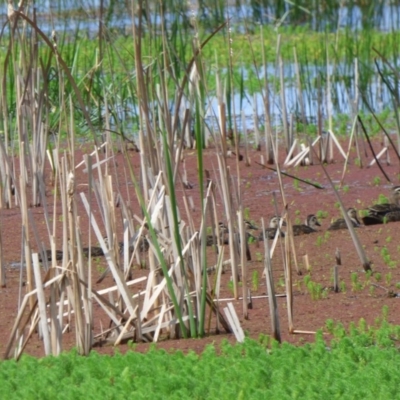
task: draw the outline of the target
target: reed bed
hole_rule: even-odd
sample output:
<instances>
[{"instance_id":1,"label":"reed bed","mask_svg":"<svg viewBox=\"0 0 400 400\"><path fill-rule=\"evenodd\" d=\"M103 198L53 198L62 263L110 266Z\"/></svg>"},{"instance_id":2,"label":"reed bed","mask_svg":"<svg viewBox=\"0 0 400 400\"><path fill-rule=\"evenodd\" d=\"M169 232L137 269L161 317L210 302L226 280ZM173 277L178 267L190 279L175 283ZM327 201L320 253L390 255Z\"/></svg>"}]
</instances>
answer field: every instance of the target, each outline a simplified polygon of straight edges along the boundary
<instances>
[{"instance_id":1,"label":"reed bed","mask_svg":"<svg viewBox=\"0 0 400 400\"><path fill-rule=\"evenodd\" d=\"M27 282L26 294L21 293L18 313L4 356L19 358L31 336L36 333L42 338L45 354L59 354L63 349L63 332L74 328L78 352L87 355L96 341L107 341L117 345L123 341L157 341L162 337L199 337L222 329L230 333L233 329L221 311L219 299L221 276L225 265L232 277L234 299L238 299L241 279L243 318L247 317L249 298L246 258L247 249L240 162L243 150L246 165L250 165L248 150L252 143L244 113L237 113L237 102L241 109L249 96L235 24L225 16L233 11L221 1L213 9L209 27L202 18L210 10L200 1L197 9L188 7L186 2L138 3L137 7L124 9L132 14L128 41L119 40L112 23L122 9L106 10L101 2L100 8L92 11L101 16L96 46L83 50L79 30L72 37L66 32L47 34L41 24L43 19L30 4L18 10L9 5L7 38L4 29L0 39L7 43L8 52L2 62L5 78L1 83L1 106L3 136L0 141L1 207L18 207L21 213L22 229L21 289L24 278ZM356 59L366 55L354 54L343 60L342 34L338 31L333 49L328 39L317 36L322 61L310 58L305 47L291 45L290 58L284 50L287 30L274 34L273 73L265 36L272 32L265 28L250 36L251 26L246 23L247 34L246 51L250 51L255 84L261 103L253 95L254 142L264 166L274 164L280 178L280 166L332 162L334 147L347 163L348 156L339 143L333 114L342 108L338 99L343 84L351 101L353 129L349 141L362 142L360 135L362 102L374 110L377 102L365 88L374 72ZM290 332L296 331L293 321L292 266L299 272L291 229L290 214L282 184L279 189L284 208L280 214L289 226L284 242L277 235L271 243L265 238L265 263L274 337L279 340L279 321L271 271L277 242L281 244ZM313 2L315 9L298 5L289 11L287 2L275 1L262 4L274 11L276 29L303 16L310 25L316 25L315 16L323 2ZM186 148L196 149L201 220L194 220L191 210L193 202L184 162ZM378 67L381 87L390 93L393 109L397 109L398 101L395 90L398 79L391 59L382 53ZM91 254L95 251L104 255L108 267L99 281L111 274L114 285L101 290L95 286ZM48 238L40 238L30 211L31 206L43 208ZM124 154L126 182L118 182L114 160L116 150ZM110 320L109 328L94 331L94 304ZM132 264L144 259L149 273L143 277L132 279ZM214 148L216 171L204 165L204 151L208 147ZM369 270L369 263L355 232L351 231L362 265ZM140 153L140 168L134 168L127 149L130 145ZM319 100L315 123L306 111L316 94ZM327 23L331 23L341 9L327 1ZM207 249L207 227L211 227L215 258L211 261ZM83 134L90 148L81 161L76 158ZM76 176L80 169L86 170L86 191L77 186ZM355 80L349 83L344 72L351 58ZM228 240L223 241L218 222L226 220ZM50 184L53 190L53 211L48 204L46 190ZM288 94L294 87L299 101L288 105ZM6 285L6 273L1 257L1 285ZM262 20L261 8L252 10L255 20ZM54 240L62 236L62 251L57 251ZM213 279L206 273L214 263L217 269ZM283 145L287 157L284 162L277 157ZM233 155L236 161L233 171L226 161ZM224 216L218 213L217 201L223 204ZM46 162L51 168L51 175L46 175ZM128 180L133 183L134 193L128 188ZM391 70L390 78L385 79L385 71ZM82 226L83 216L89 223ZM375 112L377 123L383 124Z\"/></svg>"}]
</instances>

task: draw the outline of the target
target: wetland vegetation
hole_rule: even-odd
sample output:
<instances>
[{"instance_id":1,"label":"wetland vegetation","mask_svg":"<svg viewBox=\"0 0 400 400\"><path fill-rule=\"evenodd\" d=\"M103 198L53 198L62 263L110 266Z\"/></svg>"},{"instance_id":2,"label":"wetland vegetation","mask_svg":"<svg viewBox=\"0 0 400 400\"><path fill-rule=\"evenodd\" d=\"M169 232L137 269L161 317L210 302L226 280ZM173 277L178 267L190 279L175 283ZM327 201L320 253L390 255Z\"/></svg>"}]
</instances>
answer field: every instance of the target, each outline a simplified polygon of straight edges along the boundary
<instances>
[{"instance_id":1,"label":"wetland vegetation","mask_svg":"<svg viewBox=\"0 0 400 400\"><path fill-rule=\"evenodd\" d=\"M247 319L249 289L259 290L262 273L278 256L268 247L258 249L259 270L249 274L244 254L246 245L244 194L251 184L243 188L239 153L248 165L248 147L260 149L261 165L277 163L278 145L286 157L291 149L300 155L296 140L311 141L341 134L351 143L351 135L381 135L385 130L399 148L398 83L400 6L396 2L332 1L264 1L204 2L169 1L153 2L60 2L50 7L47 2L24 2L21 10L9 8L0 38L2 75L1 86L0 193L2 211L16 207L21 214L21 244L21 276L15 301L18 313L4 356L20 358L33 333L39 332L45 355L62 353L62 334L74 327L77 352L88 356L95 341L107 340L115 345L128 340L157 341L161 336L171 338L202 337L218 330L231 331L218 304L223 266L228 264L232 278L223 282L236 299L241 298L243 319ZM315 383L306 385L315 365L327 397L343 394L350 385L355 394L367 398L362 373L343 377L331 391L327 385L338 370L366 371L378 361L380 374L367 387L376 396L391 397L393 364L385 373L386 364L397 357L392 344L399 339L396 326L387 336L361 328L328 349L320 337L312 347L300 348L272 345L272 351L252 342L224 350L234 356L217 358L211 347L201 356L177 354L170 358L170 370L178 375L184 370L191 384L202 371L196 367L204 361L206 372L224 381L247 374L249 386L224 388L245 397L271 389L275 395L304 397L315 391ZM47 373L51 369L55 380L68 369L70 388L92 390L84 377L87 372L104 380L94 353L81 371L74 354L41 361L22 359L23 381L39 363ZM128 367L119 355L109 360L105 381L96 388L134 392L136 369L140 355L126 357L138 357ZM93 278L92 261L83 256L83 247L98 241L106 259L103 271L112 275L108 287L99 289ZM286 293L290 321L292 288L290 263L293 246L285 242L286 262L280 260L278 285ZM314 303L328 298L330 291L307 275L300 282ZM185 163L185 149L196 153L196 215ZM212 253L206 249L207 234L219 239L219 220L227 220L229 240L215 244ZM141 390L160 385L160 394L176 388L176 382L161 378L156 382L140 382ZM348 288L357 293L369 286L354 273L347 278ZM165 362L165 353L151 352L142 371ZM150 244L145 263L139 260L137 238L145 236ZM387 250L375 250L396 275L397 264ZM285 385L301 359L300 387ZM214 396L218 389L202 382L197 397ZM95 324L93 302L108 324L108 330ZM55 395L48 376L42 378L43 397ZM137 264L149 266L144 276L127 279ZM204 160L207 146L213 148L216 168ZM1 286L7 286L6 265L1 261ZM39 266L38 252L44 256L49 249L54 256ZM130 146L140 153L135 166L127 149ZM34 207L43 209L40 223L31 216ZM33 381L21 396L37 394ZM287 211L282 184L275 186ZM56 244L62 248L63 260L55 260ZM123 155L118 175L115 159L119 151ZM319 162L331 161L321 147ZM317 236L318 248L332 238ZM211 264L217 272L210 280L206 271ZM276 357L276 372L271 374L269 361ZM294 179L292 184L298 192L304 181ZM271 387L262 387L261 381L270 375ZM387 286L393 285L393 275L384 274ZM22 386L9 380L9 392ZM329 358L338 351L340 361L336 364ZM344 195L351 195L353 188L344 186ZM1 374L7 378L6 368L17 368L10 362ZM330 322L327 330L342 331ZM266 200L277 208L273 195ZM380 379L390 382L386 385L375 384ZM190 389L181 386L183 398ZM275 289L271 279L267 290ZM235 164L228 164L233 153Z\"/></svg>"}]
</instances>

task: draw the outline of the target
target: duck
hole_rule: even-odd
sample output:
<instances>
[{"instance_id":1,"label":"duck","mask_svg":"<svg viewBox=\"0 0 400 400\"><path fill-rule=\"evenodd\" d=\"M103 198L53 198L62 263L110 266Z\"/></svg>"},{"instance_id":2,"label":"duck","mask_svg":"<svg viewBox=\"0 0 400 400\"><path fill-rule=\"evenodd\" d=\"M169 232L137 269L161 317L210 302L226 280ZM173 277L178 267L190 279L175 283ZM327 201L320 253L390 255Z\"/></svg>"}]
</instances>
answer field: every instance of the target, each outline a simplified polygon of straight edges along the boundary
<instances>
[{"instance_id":1,"label":"duck","mask_svg":"<svg viewBox=\"0 0 400 400\"><path fill-rule=\"evenodd\" d=\"M256 230L259 228L253 224L249 221L248 220L244 220L245 229L246 241L249 242L249 240L256 241L257 241L257 238L250 232L248 231Z\"/></svg>"},{"instance_id":2,"label":"duck","mask_svg":"<svg viewBox=\"0 0 400 400\"><path fill-rule=\"evenodd\" d=\"M222 222L219 222L219 232L222 244L227 244L229 243L229 239L227 234L229 233L228 227ZM244 221L246 238L248 240L251 238L255 240L256 240L255 236L250 233L249 231L259 229L249 221L247 220L246 220ZM216 236L211 235L207 235L206 240L206 242L207 246L211 246L215 244L216 244Z\"/></svg>"},{"instance_id":3,"label":"duck","mask_svg":"<svg viewBox=\"0 0 400 400\"><path fill-rule=\"evenodd\" d=\"M129 242L129 253L131 254L133 251L137 241L139 241L138 248L139 251L143 253L148 251L150 246L149 242L146 237L143 233L139 236L139 231L137 231L133 236ZM118 242L120 254L123 254L124 249L124 245L123 242Z\"/></svg>"},{"instance_id":4,"label":"duck","mask_svg":"<svg viewBox=\"0 0 400 400\"><path fill-rule=\"evenodd\" d=\"M97 257L104 256L104 253L102 248L97 246L91 246L90 248L88 247L84 247L82 248L82 252L85 257L88 257L89 255L89 249L91 257Z\"/></svg>"},{"instance_id":5,"label":"duck","mask_svg":"<svg viewBox=\"0 0 400 400\"><path fill-rule=\"evenodd\" d=\"M388 222L393 222L400 221L400 186L393 186L391 193L391 202L382 204L376 204L368 208L367 211L368 213L362 219L364 225L371 225L380 224Z\"/></svg>"},{"instance_id":6,"label":"duck","mask_svg":"<svg viewBox=\"0 0 400 400\"><path fill-rule=\"evenodd\" d=\"M129 256L133 253L136 243L139 239L138 250L139 252L143 253L148 251L150 246L149 241L143 233L139 236L139 231L136 231L132 237L129 241ZM104 256L104 253L101 247L92 246L90 249L91 251L91 256L94 257L100 256ZM117 250L122 257L124 253L124 242L120 240L117 244ZM89 248L83 248L84 255L88 256ZM106 243L107 248L108 246L108 238L105 236L104 240Z\"/></svg>"},{"instance_id":7,"label":"duck","mask_svg":"<svg viewBox=\"0 0 400 400\"><path fill-rule=\"evenodd\" d=\"M275 216L271 218L269 225L265 230L265 237L269 239L274 239L278 228L280 232L280 236L283 237L285 236L284 232L280 229L280 223L281 217L279 216ZM264 232L260 232L259 237L258 236L259 241L263 241L264 239ZM282 226L286 226L286 222L284 221L283 220Z\"/></svg>"},{"instance_id":8,"label":"duck","mask_svg":"<svg viewBox=\"0 0 400 400\"><path fill-rule=\"evenodd\" d=\"M340 218L335 221L329 226L328 230L330 231L335 230L348 229L346 222L344 218ZM357 213L356 209L351 207L347 209L347 214L349 217L352 223L353 227L360 227L361 225L357 217Z\"/></svg>"},{"instance_id":9,"label":"duck","mask_svg":"<svg viewBox=\"0 0 400 400\"><path fill-rule=\"evenodd\" d=\"M38 255L39 262L43 262L44 259L45 259L48 261L52 261L52 251L50 250L44 250L46 251L42 252L41 251ZM56 250L55 253L55 258L58 262L59 261L63 259L63 254L62 250ZM43 253L44 253L45 258L43 258Z\"/></svg>"},{"instance_id":10,"label":"duck","mask_svg":"<svg viewBox=\"0 0 400 400\"><path fill-rule=\"evenodd\" d=\"M253 241L257 241L257 238L251 233L248 231L259 229L249 221L248 220L244 220L245 229L246 245L245 243L246 251L246 257L247 261L251 261L252 260L251 253L249 245L249 241L251 240ZM239 239L239 244L240 242L240 237Z\"/></svg>"},{"instance_id":11,"label":"duck","mask_svg":"<svg viewBox=\"0 0 400 400\"><path fill-rule=\"evenodd\" d=\"M293 225L292 228L294 237L295 236L313 233L319 231L315 228L318 226L321 226L317 218L314 214L309 214L306 219L305 224L301 224Z\"/></svg>"},{"instance_id":12,"label":"duck","mask_svg":"<svg viewBox=\"0 0 400 400\"><path fill-rule=\"evenodd\" d=\"M220 243L225 245L229 243L229 239L227 234L229 233L228 227L221 220L218 224ZM206 246L212 246L217 244L218 243L217 236L212 234L206 236Z\"/></svg>"}]
</instances>

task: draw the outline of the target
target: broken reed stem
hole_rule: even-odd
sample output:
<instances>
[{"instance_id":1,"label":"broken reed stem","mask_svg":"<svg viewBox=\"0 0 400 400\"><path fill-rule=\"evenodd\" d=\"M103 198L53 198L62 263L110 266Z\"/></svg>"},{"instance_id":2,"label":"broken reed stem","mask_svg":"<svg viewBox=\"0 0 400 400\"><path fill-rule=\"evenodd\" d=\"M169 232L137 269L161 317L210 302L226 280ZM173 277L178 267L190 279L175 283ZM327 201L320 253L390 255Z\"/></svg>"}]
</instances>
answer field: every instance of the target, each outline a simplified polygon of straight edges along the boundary
<instances>
[{"instance_id":1,"label":"broken reed stem","mask_svg":"<svg viewBox=\"0 0 400 400\"><path fill-rule=\"evenodd\" d=\"M284 68L282 55L280 54L281 36L279 33L277 40L277 54L279 70L280 86L280 97L282 113L282 120L283 132L285 140L285 149L287 154L291 146L291 140L290 140L288 123L286 101L285 89ZM275 162L278 163L278 155L275 151Z\"/></svg>"},{"instance_id":2,"label":"broken reed stem","mask_svg":"<svg viewBox=\"0 0 400 400\"><path fill-rule=\"evenodd\" d=\"M287 232L285 236L285 259L284 266L285 280L287 307L288 317L289 333L293 333L294 329L293 318L293 301L292 276L291 253L291 248L293 251L294 247L292 245L293 233L290 221L287 225Z\"/></svg>"},{"instance_id":3,"label":"broken reed stem","mask_svg":"<svg viewBox=\"0 0 400 400\"><path fill-rule=\"evenodd\" d=\"M279 318L277 303L275 294L275 290L273 277L272 270L272 264L270 256L269 243L268 244L269 239L265 235L265 230L264 219L262 219L262 230L264 237L264 259L266 275L266 281L269 307L270 311L271 321L272 337L280 343L281 341L281 336Z\"/></svg>"},{"instance_id":4,"label":"broken reed stem","mask_svg":"<svg viewBox=\"0 0 400 400\"><path fill-rule=\"evenodd\" d=\"M24 235L24 255L26 264L27 282L27 287L29 293L33 290L33 274L31 260L30 242L29 231L28 213L27 200L25 172L25 142L20 142L20 191L21 201L20 205L21 213L22 224ZM33 299L31 298L29 299L30 307L33 307Z\"/></svg>"},{"instance_id":5,"label":"broken reed stem","mask_svg":"<svg viewBox=\"0 0 400 400\"><path fill-rule=\"evenodd\" d=\"M39 320L41 329L41 333L43 336L44 348L46 356L51 354L51 348L49 332L47 320L46 304L46 300L44 292L43 285L41 277L41 272L39 262L38 254L34 253L32 256L34 273L37 292L38 305L39 311Z\"/></svg>"},{"instance_id":6,"label":"broken reed stem","mask_svg":"<svg viewBox=\"0 0 400 400\"><path fill-rule=\"evenodd\" d=\"M341 266L341 256L338 248L337 247L335 254L336 264L334 267L334 290L337 294L339 291L339 266Z\"/></svg>"},{"instance_id":7,"label":"broken reed stem","mask_svg":"<svg viewBox=\"0 0 400 400\"><path fill-rule=\"evenodd\" d=\"M5 288L6 286L6 273L4 260L3 255L3 246L2 241L1 228L0 231L0 286L1 288ZM1 222L0 225L1 227ZM0 208L1 210L1 206Z\"/></svg>"},{"instance_id":8,"label":"broken reed stem","mask_svg":"<svg viewBox=\"0 0 400 400\"><path fill-rule=\"evenodd\" d=\"M347 211L342 201L340 196L333 183L326 169L322 162L320 165L323 170L326 177L328 181L332 188L336 198L340 205L342 213L344 218L353 242L363 267L366 272L371 270L371 263L368 259L360 242L357 233L356 233L351 220L347 213Z\"/></svg>"},{"instance_id":9,"label":"broken reed stem","mask_svg":"<svg viewBox=\"0 0 400 400\"><path fill-rule=\"evenodd\" d=\"M246 234L244 226L243 213L241 206L237 214L238 220L239 231L240 243L240 251L241 267L242 275L241 279L242 285L242 294L243 300L242 304L243 308L243 318L248 320L248 314L247 291L247 274L246 251L246 246L248 246L247 241Z\"/></svg>"}]
</instances>

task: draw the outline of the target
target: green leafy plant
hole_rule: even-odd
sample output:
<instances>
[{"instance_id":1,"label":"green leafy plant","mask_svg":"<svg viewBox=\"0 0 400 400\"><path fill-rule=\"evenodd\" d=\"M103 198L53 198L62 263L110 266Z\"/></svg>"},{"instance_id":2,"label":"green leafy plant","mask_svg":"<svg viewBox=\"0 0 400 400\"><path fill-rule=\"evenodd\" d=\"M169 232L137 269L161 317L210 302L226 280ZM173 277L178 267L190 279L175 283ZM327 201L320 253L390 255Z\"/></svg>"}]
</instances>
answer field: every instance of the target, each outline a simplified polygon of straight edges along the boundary
<instances>
[{"instance_id":1,"label":"green leafy plant","mask_svg":"<svg viewBox=\"0 0 400 400\"><path fill-rule=\"evenodd\" d=\"M352 290L354 291L358 291L362 290L362 285L359 281L358 278L358 274L356 272L352 272L351 274Z\"/></svg>"},{"instance_id":2,"label":"green leafy plant","mask_svg":"<svg viewBox=\"0 0 400 400\"><path fill-rule=\"evenodd\" d=\"M379 186L381 182L381 178L377 176L378 177L374 177L373 179L373 183L375 186Z\"/></svg>"},{"instance_id":3,"label":"green leafy plant","mask_svg":"<svg viewBox=\"0 0 400 400\"><path fill-rule=\"evenodd\" d=\"M369 294L370 296L374 296L375 294L375 286L371 285L369 287Z\"/></svg>"},{"instance_id":4,"label":"green leafy plant","mask_svg":"<svg viewBox=\"0 0 400 400\"><path fill-rule=\"evenodd\" d=\"M229 280L227 284L227 286L230 292L234 293L233 282L232 280Z\"/></svg>"},{"instance_id":5,"label":"green leafy plant","mask_svg":"<svg viewBox=\"0 0 400 400\"><path fill-rule=\"evenodd\" d=\"M319 248L324 242L324 238L322 236L318 236L316 240L316 244Z\"/></svg>"},{"instance_id":6,"label":"green leafy plant","mask_svg":"<svg viewBox=\"0 0 400 400\"><path fill-rule=\"evenodd\" d=\"M257 291L259 287L259 274L257 270L254 270L252 274L252 289L253 291Z\"/></svg>"},{"instance_id":7,"label":"green leafy plant","mask_svg":"<svg viewBox=\"0 0 400 400\"><path fill-rule=\"evenodd\" d=\"M377 202L377 204L386 204L390 201L389 200L385 195L381 194L379 194Z\"/></svg>"},{"instance_id":8,"label":"green leafy plant","mask_svg":"<svg viewBox=\"0 0 400 400\"><path fill-rule=\"evenodd\" d=\"M316 213L316 217L319 219L324 219L328 217L328 212L326 211L318 210Z\"/></svg>"}]
</instances>

